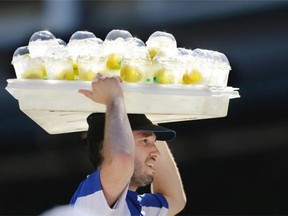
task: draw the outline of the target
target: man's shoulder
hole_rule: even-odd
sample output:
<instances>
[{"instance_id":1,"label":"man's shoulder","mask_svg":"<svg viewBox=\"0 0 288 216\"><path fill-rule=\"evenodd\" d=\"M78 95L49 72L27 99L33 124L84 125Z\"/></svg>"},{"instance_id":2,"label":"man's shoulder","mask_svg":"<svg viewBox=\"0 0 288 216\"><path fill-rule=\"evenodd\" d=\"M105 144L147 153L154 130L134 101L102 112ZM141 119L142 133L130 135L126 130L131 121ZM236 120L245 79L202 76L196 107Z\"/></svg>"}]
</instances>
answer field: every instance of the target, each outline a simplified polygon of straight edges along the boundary
<instances>
[{"instance_id":1,"label":"man's shoulder","mask_svg":"<svg viewBox=\"0 0 288 216\"><path fill-rule=\"evenodd\" d=\"M93 194L98 191L101 191L102 189L102 187L100 179L100 171L99 169L88 175L86 179L82 181L78 188L76 192L78 197L82 197L87 196Z\"/></svg>"}]
</instances>

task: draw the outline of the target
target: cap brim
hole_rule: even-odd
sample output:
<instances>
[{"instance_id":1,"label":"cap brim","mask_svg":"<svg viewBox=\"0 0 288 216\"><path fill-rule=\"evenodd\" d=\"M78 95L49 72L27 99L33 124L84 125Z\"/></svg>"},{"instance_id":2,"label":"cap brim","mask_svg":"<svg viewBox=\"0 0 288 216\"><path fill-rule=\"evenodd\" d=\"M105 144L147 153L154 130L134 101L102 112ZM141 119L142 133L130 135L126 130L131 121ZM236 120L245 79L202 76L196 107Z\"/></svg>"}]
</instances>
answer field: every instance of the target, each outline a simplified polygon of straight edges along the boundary
<instances>
[{"instance_id":1,"label":"cap brim","mask_svg":"<svg viewBox=\"0 0 288 216\"><path fill-rule=\"evenodd\" d=\"M172 141L176 136L176 132L174 130L170 129L157 125L152 124L150 125L143 125L138 128L132 128L132 130L136 130L147 131L155 133L156 137L156 140L165 141Z\"/></svg>"}]
</instances>

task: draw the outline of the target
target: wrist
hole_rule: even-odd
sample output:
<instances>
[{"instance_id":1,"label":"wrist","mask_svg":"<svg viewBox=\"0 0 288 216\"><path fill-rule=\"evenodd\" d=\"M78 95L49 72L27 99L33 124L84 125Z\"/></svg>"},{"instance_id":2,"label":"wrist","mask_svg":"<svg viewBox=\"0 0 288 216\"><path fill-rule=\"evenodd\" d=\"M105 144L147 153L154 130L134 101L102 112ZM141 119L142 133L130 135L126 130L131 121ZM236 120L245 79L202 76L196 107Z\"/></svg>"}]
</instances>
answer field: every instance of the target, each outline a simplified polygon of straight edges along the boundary
<instances>
[{"instance_id":1,"label":"wrist","mask_svg":"<svg viewBox=\"0 0 288 216\"><path fill-rule=\"evenodd\" d=\"M107 101L106 105L106 109L108 110L112 109L119 108L123 107L124 109L125 105L123 96L119 95L116 96L112 97L111 99Z\"/></svg>"}]
</instances>

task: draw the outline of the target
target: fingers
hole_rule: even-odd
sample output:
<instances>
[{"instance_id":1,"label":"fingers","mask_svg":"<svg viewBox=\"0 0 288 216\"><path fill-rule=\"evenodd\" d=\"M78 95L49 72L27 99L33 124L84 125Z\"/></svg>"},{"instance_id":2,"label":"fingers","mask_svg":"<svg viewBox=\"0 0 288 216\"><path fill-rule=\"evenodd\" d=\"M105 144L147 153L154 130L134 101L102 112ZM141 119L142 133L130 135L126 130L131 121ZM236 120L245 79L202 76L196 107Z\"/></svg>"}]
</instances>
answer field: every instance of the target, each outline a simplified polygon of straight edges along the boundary
<instances>
[{"instance_id":1,"label":"fingers","mask_svg":"<svg viewBox=\"0 0 288 216\"><path fill-rule=\"evenodd\" d=\"M93 94L93 92L89 90L85 89L79 89L78 92L91 99Z\"/></svg>"},{"instance_id":2,"label":"fingers","mask_svg":"<svg viewBox=\"0 0 288 216\"><path fill-rule=\"evenodd\" d=\"M99 79L103 79L103 75L101 73L97 73L94 78L93 81L97 81Z\"/></svg>"},{"instance_id":3,"label":"fingers","mask_svg":"<svg viewBox=\"0 0 288 216\"><path fill-rule=\"evenodd\" d=\"M103 75L99 73L97 73L94 78L91 84L92 89L80 89L77 91L93 101L97 103L107 104L111 99L120 97L123 98L123 92L120 85L119 85L122 81L120 77L118 76L111 76Z\"/></svg>"},{"instance_id":4,"label":"fingers","mask_svg":"<svg viewBox=\"0 0 288 216\"><path fill-rule=\"evenodd\" d=\"M93 82L97 82L99 80L104 80L108 78L115 78L117 81L122 82L122 78L121 80L120 76L110 75L102 75L101 73L97 73L94 78L93 81Z\"/></svg>"}]
</instances>

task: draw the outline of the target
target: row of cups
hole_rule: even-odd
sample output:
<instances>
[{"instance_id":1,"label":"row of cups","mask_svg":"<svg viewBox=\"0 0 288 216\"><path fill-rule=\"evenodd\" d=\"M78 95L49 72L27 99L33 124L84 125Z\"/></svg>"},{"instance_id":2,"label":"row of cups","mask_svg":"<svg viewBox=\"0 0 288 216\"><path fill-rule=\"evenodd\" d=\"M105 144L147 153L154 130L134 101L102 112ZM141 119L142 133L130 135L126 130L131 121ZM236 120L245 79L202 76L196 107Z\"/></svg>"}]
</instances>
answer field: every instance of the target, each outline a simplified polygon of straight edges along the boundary
<instances>
[{"instance_id":1,"label":"row of cups","mask_svg":"<svg viewBox=\"0 0 288 216\"><path fill-rule=\"evenodd\" d=\"M201 84L211 86L226 86L230 69L228 58L222 53L216 51L201 49L190 49L178 47L175 37L171 34L166 32L157 31L150 35L148 39L145 43L137 37L133 37L130 32L124 30L114 29L107 34L104 41L97 37L92 32L86 31L76 31L70 38L68 43L56 37L50 32L46 30L35 32L31 37L27 46L19 47L14 53L12 62L18 79L76 80L91 81L97 72L105 75L117 75L121 77L124 82L136 83L163 84Z\"/></svg>"}]
</instances>

